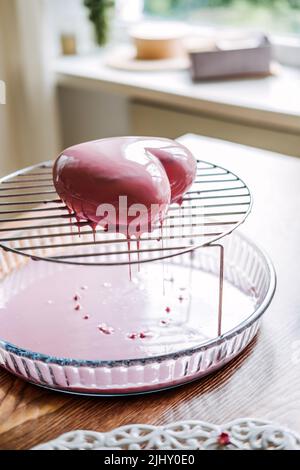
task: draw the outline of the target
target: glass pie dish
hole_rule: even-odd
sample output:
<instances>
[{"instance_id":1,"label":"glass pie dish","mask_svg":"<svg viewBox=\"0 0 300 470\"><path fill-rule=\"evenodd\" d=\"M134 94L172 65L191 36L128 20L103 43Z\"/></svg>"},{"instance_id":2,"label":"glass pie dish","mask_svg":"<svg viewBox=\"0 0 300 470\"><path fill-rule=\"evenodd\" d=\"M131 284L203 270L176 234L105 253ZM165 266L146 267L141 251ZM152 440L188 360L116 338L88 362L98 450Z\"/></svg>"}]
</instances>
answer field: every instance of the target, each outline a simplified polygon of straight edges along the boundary
<instances>
[{"instance_id":1,"label":"glass pie dish","mask_svg":"<svg viewBox=\"0 0 300 470\"><path fill-rule=\"evenodd\" d=\"M243 351L256 335L263 314L272 300L276 283L275 271L268 256L249 239L236 232L222 240L225 249L222 332L218 335L218 303L219 261L218 250L206 247L162 261L134 267L131 281L128 275L128 266L88 268L31 260L9 251L1 251L2 278L0 284L0 364L7 370L33 384L63 392L93 395L117 395L143 393L165 389L198 379L222 367Z\"/></svg>"}]
</instances>

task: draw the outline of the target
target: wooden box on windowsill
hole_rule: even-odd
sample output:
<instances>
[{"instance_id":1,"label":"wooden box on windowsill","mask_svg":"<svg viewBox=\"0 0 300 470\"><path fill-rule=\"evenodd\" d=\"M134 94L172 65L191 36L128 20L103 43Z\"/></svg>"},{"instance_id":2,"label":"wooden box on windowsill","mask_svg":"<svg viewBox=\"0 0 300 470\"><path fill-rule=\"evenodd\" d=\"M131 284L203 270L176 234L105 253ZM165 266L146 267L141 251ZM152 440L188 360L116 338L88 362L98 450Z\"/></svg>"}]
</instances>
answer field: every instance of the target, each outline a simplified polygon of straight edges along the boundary
<instances>
[{"instance_id":1,"label":"wooden box on windowsill","mask_svg":"<svg viewBox=\"0 0 300 470\"><path fill-rule=\"evenodd\" d=\"M217 49L206 51L194 49L189 51L191 62L191 73L194 81L212 79L219 79L235 77L251 77L269 75L271 72L270 68L271 64L272 48L268 39L263 37L261 43L256 47L229 49Z\"/></svg>"}]
</instances>

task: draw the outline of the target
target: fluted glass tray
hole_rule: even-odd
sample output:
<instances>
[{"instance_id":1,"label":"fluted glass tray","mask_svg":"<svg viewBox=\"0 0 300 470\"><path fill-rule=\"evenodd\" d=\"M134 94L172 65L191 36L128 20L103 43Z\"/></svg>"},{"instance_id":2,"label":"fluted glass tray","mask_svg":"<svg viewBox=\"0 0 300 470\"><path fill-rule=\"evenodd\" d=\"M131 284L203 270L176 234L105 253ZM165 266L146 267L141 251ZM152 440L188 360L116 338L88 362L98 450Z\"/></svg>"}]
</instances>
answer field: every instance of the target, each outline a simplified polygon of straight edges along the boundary
<instances>
[{"instance_id":1,"label":"fluted glass tray","mask_svg":"<svg viewBox=\"0 0 300 470\"><path fill-rule=\"evenodd\" d=\"M31 261L10 252L1 252L2 279L0 285L0 363L6 369L32 383L52 389L72 393L103 395L142 393L173 387L199 378L223 366L245 349L257 333L262 315L270 303L275 290L275 273L270 260L255 244L237 233L224 240L225 255L222 335L218 336L218 320L219 250L205 247L166 261L134 267L130 281L129 266L111 267L78 267Z\"/></svg>"}]
</instances>

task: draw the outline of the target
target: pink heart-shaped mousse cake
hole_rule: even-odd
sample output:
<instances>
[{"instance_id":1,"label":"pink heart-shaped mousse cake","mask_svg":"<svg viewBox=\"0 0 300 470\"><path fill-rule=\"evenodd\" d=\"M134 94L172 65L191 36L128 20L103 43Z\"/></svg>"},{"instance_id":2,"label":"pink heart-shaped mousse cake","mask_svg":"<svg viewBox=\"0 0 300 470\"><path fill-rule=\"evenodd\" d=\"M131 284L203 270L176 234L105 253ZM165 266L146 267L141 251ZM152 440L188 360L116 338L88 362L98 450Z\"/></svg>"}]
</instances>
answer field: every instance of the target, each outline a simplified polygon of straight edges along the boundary
<instances>
[{"instance_id":1,"label":"pink heart-shaped mousse cake","mask_svg":"<svg viewBox=\"0 0 300 470\"><path fill-rule=\"evenodd\" d=\"M86 221L94 227L99 224L106 227L110 231L123 233L127 235L138 235L144 232L151 232L157 225L162 223L170 202L180 202L185 191L189 188L193 181L196 173L196 161L190 152L183 146L174 141L167 139L144 137L118 137L99 140L76 145L65 150L57 159L54 165L53 176L54 184L59 196L66 204L70 212L74 212L79 221Z\"/></svg>"}]
</instances>

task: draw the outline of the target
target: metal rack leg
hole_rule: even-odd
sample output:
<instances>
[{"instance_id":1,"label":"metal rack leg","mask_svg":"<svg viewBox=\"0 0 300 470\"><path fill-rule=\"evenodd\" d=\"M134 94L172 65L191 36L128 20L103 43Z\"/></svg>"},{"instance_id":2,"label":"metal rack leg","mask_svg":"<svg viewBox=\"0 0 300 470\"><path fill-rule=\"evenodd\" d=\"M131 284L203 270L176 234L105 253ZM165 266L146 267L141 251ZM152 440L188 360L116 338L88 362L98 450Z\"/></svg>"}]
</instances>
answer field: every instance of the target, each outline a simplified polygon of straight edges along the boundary
<instances>
[{"instance_id":1,"label":"metal rack leg","mask_svg":"<svg viewBox=\"0 0 300 470\"><path fill-rule=\"evenodd\" d=\"M217 245L220 249L220 272L219 277L220 275L219 282L219 296L218 317L218 336L221 336L222 332L222 323L223 303L223 294L224 274L224 249L223 245Z\"/></svg>"},{"instance_id":2,"label":"metal rack leg","mask_svg":"<svg viewBox=\"0 0 300 470\"><path fill-rule=\"evenodd\" d=\"M222 332L222 327L223 305L223 296L224 274L224 246L220 244L213 244L209 245L206 245L205 248L219 248L219 256L220 254L219 263L219 291L218 310L218 336L221 336Z\"/></svg>"}]
</instances>

